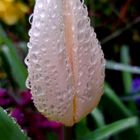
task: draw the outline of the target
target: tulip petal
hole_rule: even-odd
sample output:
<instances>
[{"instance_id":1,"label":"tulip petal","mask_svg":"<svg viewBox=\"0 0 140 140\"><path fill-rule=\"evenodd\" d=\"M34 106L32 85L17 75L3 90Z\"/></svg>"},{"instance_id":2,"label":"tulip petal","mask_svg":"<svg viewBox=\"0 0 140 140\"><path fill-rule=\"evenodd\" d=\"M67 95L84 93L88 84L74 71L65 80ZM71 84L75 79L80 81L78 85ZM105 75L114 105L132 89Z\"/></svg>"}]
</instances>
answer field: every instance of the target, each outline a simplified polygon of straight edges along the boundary
<instances>
[{"instance_id":1,"label":"tulip petal","mask_svg":"<svg viewBox=\"0 0 140 140\"><path fill-rule=\"evenodd\" d=\"M26 63L28 67L29 77L28 75L27 85L31 90L33 97L34 102L36 106L39 111L50 119L56 121L58 121L68 126L72 125L88 114L97 104L102 94L104 77L104 66L105 64L103 54L100 46L96 38L94 31L90 26L90 21L87 15L87 9L80 0L74 0L70 1L64 0L36 0L35 9L34 9L32 26L29 32L30 40L28 44L29 50L25 63Z\"/></svg>"}]
</instances>

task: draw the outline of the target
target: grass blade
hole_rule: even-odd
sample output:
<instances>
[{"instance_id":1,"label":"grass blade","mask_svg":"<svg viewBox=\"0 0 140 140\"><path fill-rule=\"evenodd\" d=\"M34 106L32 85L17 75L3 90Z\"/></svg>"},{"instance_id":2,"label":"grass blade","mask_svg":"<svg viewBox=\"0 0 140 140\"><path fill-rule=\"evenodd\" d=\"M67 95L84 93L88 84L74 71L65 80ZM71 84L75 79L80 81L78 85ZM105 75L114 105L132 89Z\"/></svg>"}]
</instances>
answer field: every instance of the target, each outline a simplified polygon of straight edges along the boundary
<instances>
[{"instance_id":1,"label":"grass blade","mask_svg":"<svg viewBox=\"0 0 140 140\"><path fill-rule=\"evenodd\" d=\"M130 93L132 82L132 75L130 73L126 72L122 72L122 76L124 85L125 93L128 93L126 94ZM121 61L123 64L127 64L127 66L130 62L129 51L127 46L122 46L121 51Z\"/></svg>"},{"instance_id":2,"label":"grass blade","mask_svg":"<svg viewBox=\"0 0 140 140\"><path fill-rule=\"evenodd\" d=\"M130 111L123 103L114 91L115 90L111 89L111 88L106 82L105 87L105 96L110 99L110 101L118 107L126 117L128 117L132 116L132 113Z\"/></svg>"},{"instance_id":3,"label":"grass blade","mask_svg":"<svg viewBox=\"0 0 140 140\"><path fill-rule=\"evenodd\" d=\"M96 130L93 132L92 132L80 139L78 140L104 140L104 139L116 134L125 130L132 127L137 126L138 122L138 118L136 117L131 117L129 118L120 120L113 123L105 126Z\"/></svg>"},{"instance_id":4,"label":"grass blade","mask_svg":"<svg viewBox=\"0 0 140 140\"><path fill-rule=\"evenodd\" d=\"M97 108L95 108L91 113L91 114L97 125L97 127L101 127L105 125L105 123L103 115L99 109Z\"/></svg>"},{"instance_id":5,"label":"grass blade","mask_svg":"<svg viewBox=\"0 0 140 140\"><path fill-rule=\"evenodd\" d=\"M27 76L27 72L25 67L21 61L17 53L16 48L15 48L13 43L12 42L7 36L1 25L0 26L0 40L1 46L0 48L1 56L3 56L2 60L3 59L7 59L5 60L9 63L8 64L10 68L11 66L12 72L13 77L21 90L25 89L25 81Z\"/></svg>"},{"instance_id":6,"label":"grass blade","mask_svg":"<svg viewBox=\"0 0 140 140\"><path fill-rule=\"evenodd\" d=\"M22 91L23 89L24 91L25 87L26 73L24 68L21 63L20 65L16 57L15 56L10 50L8 46L4 45L5 46L1 46L0 53L1 51L1 57L4 63L5 62L6 62L10 69L7 71L11 71L12 76L17 84Z\"/></svg>"},{"instance_id":7,"label":"grass blade","mask_svg":"<svg viewBox=\"0 0 140 140\"><path fill-rule=\"evenodd\" d=\"M128 72L122 72L122 77L123 83L125 94L129 94L131 92L132 82L132 75ZM124 46L126 45L122 46L121 51L121 59L122 63L127 64L127 66L130 62L129 50L128 46ZM134 101L130 101L132 102L129 102L129 106L134 113L137 114L137 109L136 105Z\"/></svg>"},{"instance_id":8,"label":"grass blade","mask_svg":"<svg viewBox=\"0 0 140 140\"><path fill-rule=\"evenodd\" d=\"M76 124L75 128L76 138L80 138L85 135L89 133L90 131L87 125L87 121L85 117L84 119L83 119L78 123Z\"/></svg>"}]
</instances>

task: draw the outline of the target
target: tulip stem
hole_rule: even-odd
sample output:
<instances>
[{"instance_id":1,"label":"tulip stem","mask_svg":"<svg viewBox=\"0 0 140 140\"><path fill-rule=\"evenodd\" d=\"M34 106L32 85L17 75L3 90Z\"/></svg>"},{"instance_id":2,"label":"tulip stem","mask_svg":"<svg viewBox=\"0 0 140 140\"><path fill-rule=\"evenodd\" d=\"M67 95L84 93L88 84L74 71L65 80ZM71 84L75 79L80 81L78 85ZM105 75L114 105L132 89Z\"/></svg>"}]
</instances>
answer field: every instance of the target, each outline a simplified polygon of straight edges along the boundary
<instances>
[{"instance_id":1,"label":"tulip stem","mask_svg":"<svg viewBox=\"0 0 140 140\"><path fill-rule=\"evenodd\" d=\"M72 140L72 127L64 127L64 140Z\"/></svg>"}]
</instances>

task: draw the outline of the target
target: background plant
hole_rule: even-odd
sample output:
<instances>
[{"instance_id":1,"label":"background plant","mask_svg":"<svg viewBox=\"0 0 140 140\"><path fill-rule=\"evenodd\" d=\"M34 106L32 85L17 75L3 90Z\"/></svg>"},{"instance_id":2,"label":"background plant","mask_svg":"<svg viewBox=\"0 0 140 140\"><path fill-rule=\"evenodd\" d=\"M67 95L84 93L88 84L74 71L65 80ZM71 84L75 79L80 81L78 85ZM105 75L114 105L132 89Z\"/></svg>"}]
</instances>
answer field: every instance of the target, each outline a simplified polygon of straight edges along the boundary
<instances>
[{"instance_id":1,"label":"background plant","mask_svg":"<svg viewBox=\"0 0 140 140\"><path fill-rule=\"evenodd\" d=\"M132 140L140 140L139 127L140 89L140 54L139 56L140 48L140 17L139 6L140 2L137 0L134 1L130 0L120 1L122 0L85 0L85 4L87 5L91 22L94 27L101 44L104 51L105 57L107 59L106 72L105 92L98 107L94 110L84 119L73 127L70 135L66 138L81 140L125 140L123 139ZM0 139L7 140L11 140L17 138L23 140L28 138L19 130L22 128L28 137L34 140L44 140L48 139L50 140L63 139L63 125L49 121L37 112L33 105L31 98L30 91L27 90L25 86L25 81L27 74L26 68L23 61L27 53L28 31L30 27L28 20L29 16L32 12L34 1L32 0L1 0L0 3L0 88L0 106L3 106L0 109ZM16 124L2 109L6 109L7 113L14 117L19 125Z\"/></svg>"}]
</instances>

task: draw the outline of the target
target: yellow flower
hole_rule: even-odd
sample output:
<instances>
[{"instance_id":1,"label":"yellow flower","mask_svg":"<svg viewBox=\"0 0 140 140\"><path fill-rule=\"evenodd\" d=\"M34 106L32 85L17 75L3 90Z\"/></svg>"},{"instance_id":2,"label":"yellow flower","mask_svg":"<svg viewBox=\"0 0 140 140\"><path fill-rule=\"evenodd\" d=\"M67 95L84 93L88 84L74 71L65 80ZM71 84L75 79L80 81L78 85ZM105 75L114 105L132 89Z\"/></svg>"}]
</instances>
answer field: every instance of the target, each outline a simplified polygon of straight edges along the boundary
<instances>
[{"instance_id":1,"label":"yellow flower","mask_svg":"<svg viewBox=\"0 0 140 140\"><path fill-rule=\"evenodd\" d=\"M15 0L1 0L0 3L0 19L4 22L9 25L14 25L19 19L23 18L25 14L29 11L29 8L24 4L20 2L15 2Z\"/></svg>"}]
</instances>

